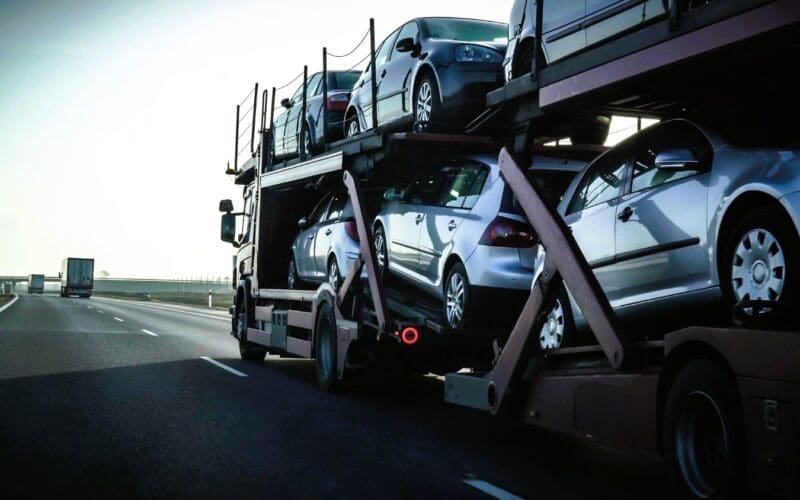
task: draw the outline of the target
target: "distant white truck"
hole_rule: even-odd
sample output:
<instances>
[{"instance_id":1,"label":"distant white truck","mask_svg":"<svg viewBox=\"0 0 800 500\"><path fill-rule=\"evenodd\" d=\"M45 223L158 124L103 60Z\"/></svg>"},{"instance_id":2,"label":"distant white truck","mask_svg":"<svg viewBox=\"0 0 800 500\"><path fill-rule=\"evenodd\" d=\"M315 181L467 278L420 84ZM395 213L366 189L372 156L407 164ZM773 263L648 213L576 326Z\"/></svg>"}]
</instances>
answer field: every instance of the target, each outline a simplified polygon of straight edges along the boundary
<instances>
[{"instance_id":1,"label":"distant white truck","mask_svg":"<svg viewBox=\"0 0 800 500\"><path fill-rule=\"evenodd\" d=\"M82 298L90 298L93 288L94 259L88 258L75 258L69 257L62 260L62 271L60 275L61 281L61 297L68 297L72 295L77 295Z\"/></svg>"},{"instance_id":2,"label":"distant white truck","mask_svg":"<svg viewBox=\"0 0 800 500\"><path fill-rule=\"evenodd\" d=\"M28 293L31 294L36 293L43 294L44 288L45 276L42 274L31 274L28 278Z\"/></svg>"}]
</instances>

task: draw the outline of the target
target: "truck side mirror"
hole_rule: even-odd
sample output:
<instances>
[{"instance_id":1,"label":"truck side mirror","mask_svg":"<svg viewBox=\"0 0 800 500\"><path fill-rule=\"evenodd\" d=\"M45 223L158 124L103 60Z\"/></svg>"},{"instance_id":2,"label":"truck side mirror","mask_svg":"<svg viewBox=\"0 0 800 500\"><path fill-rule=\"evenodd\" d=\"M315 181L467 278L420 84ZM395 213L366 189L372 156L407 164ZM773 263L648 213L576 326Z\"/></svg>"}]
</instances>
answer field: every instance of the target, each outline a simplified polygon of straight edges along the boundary
<instances>
[{"instance_id":1,"label":"truck side mirror","mask_svg":"<svg viewBox=\"0 0 800 500\"><path fill-rule=\"evenodd\" d=\"M384 192L383 197L385 201L390 202L401 201L403 196L403 191L398 188L391 188Z\"/></svg>"},{"instance_id":2,"label":"truck side mirror","mask_svg":"<svg viewBox=\"0 0 800 500\"><path fill-rule=\"evenodd\" d=\"M660 152L656 155L655 164L657 168L670 171L675 171L696 169L700 162L691 150L683 148L677 148L673 149L668 149Z\"/></svg>"},{"instance_id":3,"label":"truck side mirror","mask_svg":"<svg viewBox=\"0 0 800 500\"><path fill-rule=\"evenodd\" d=\"M236 226L236 216L229 212L225 213L221 216L221 240L225 242L235 244Z\"/></svg>"},{"instance_id":4,"label":"truck side mirror","mask_svg":"<svg viewBox=\"0 0 800 500\"><path fill-rule=\"evenodd\" d=\"M230 213L228 212L233 212L234 209L232 201L228 199L224 199L226 200L221 200L219 203L219 211L221 212Z\"/></svg>"}]
</instances>

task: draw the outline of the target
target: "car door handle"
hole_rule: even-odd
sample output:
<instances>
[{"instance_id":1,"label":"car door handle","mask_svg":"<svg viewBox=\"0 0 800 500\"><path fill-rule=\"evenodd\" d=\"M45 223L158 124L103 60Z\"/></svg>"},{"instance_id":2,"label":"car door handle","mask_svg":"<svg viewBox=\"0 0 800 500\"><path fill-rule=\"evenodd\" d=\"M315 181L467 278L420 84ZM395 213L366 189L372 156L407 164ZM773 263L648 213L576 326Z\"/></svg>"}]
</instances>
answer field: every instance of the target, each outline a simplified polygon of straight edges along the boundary
<instances>
[{"instance_id":1,"label":"car door handle","mask_svg":"<svg viewBox=\"0 0 800 500\"><path fill-rule=\"evenodd\" d=\"M329 236L332 232L332 230L331 229L327 229L324 234L327 236Z\"/></svg>"},{"instance_id":2,"label":"car door handle","mask_svg":"<svg viewBox=\"0 0 800 500\"><path fill-rule=\"evenodd\" d=\"M630 207L630 206L626 206L618 215L618 219L623 222L626 222L633 216L634 212L633 208Z\"/></svg>"},{"instance_id":3,"label":"car door handle","mask_svg":"<svg viewBox=\"0 0 800 500\"><path fill-rule=\"evenodd\" d=\"M424 217L424 215L422 214L418 214L415 219L415 221L418 225L419 224L423 221Z\"/></svg>"},{"instance_id":4,"label":"car door handle","mask_svg":"<svg viewBox=\"0 0 800 500\"><path fill-rule=\"evenodd\" d=\"M384 68L381 73L381 78L384 78L386 76L387 72L386 68L385 70Z\"/></svg>"},{"instance_id":5,"label":"car door handle","mask_svg":"<svg viewBox=\"0 0 800 500\"><path fill-rule=\"evenodd\" d=\"M447 226L450 231L452 231L456 229L457 225L455 221L453 220L451 220Z\"/></svg>"},{"instance_id":6,"label":"car door handle","mask_svg":"<svg viewBox=\"0 0 800 500\"><path fill-rule=\"evenodd\" d=\"M313 240L315 236L316 235L311 234L313 235L309 235L308 238L309 240Z\"/></svg>"}]
</instances>

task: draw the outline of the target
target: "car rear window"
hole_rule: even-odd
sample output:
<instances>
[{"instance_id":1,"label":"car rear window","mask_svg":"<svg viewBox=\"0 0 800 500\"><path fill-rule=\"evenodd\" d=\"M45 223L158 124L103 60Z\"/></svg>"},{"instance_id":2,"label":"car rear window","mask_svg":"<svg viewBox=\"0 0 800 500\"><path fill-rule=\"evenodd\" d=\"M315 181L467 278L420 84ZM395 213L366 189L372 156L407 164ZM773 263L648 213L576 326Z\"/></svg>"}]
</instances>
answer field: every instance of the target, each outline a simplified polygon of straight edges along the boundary
<instances>
[{"instance_id":1,"label":"car rear window","mask_svg":"<svg viewBox=\"0 0 800 500\"><path fill-rule=\"evenodd\" d=\"M424 21L429 38L470 42L507 42L507 25L503 24L477 20L447 19L427 19Z\"/></svg>"},{"instance_id":2,"label":"car rear window","mask_svg":"<svg viewBox=\"0 0 800 500\"><path fill-rule=\"evenodd\" d=\"M529 171L528 176L529 180L536 185L544 197L544 201L555 210L576 174L575 172L565 171ZM506 185L501 206L501 212L524 215L515 195L510 188Z\"/></svg>"},{"instance_id":3,"label":"car rear window","mask_svg":"<svg viewBox=\"0 0 800 500\"><path fill-rule=\"evenodd\" d=\"M360 73L350 72L345 73L331 73L329 76L329 90L352 90L360 77Z\"/></svg>"}]
</instances>

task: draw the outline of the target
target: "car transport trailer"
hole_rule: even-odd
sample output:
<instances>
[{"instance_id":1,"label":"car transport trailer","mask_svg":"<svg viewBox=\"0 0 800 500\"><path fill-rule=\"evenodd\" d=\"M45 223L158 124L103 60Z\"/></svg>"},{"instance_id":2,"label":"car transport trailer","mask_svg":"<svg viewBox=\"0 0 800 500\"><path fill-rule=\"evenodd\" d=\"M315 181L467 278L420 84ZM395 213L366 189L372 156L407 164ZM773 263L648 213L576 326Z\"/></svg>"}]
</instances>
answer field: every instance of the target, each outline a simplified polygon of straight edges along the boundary
<instances>
[{"instance_id":1,"label":"car transport trailer","mask_svg":"<svg viewBox=\"0 0 800 500\"><path fill-rule=\"evenodd\" d=\"M798 496L800 471L800 335L796 324L785 331L691 326L662 334L649 334L647 324L639 329L623 328L564 222L544 201L537 187L530 184L521 167L536 143L559 136L548 124L570 114L615 113L661 117L689 114L730 119L732 112L784 102L780 91L797 46L800 5L792 1L748 2L733 0L703 6L740 11L697 10L698 27L679 21L677 31L658 23L640 32L656 37L656 25L666 29L663 36L604 59L601 46L581 54L597 63L569 73L571 58L545 69L568 72L551 101L541 102L545 86L534 80L532 91L513 94L513 84L494 96L515 151L504 149L499 156L500 171L539 238L538 267L530 294L513 328L479 333L484 343L474 350L484 352L491 341L492 360L470 363L471 373L447 373L444 396L448 402L501 414L508 408L523 408L526 424L616 446L662 456L680 494L693 497L728 497L744 491L743 487L786 496ZM460 147L490 147L490 140L461 136L375 133L333 145L324 156L274 170L257 154L250 167L236 173L251 207L243 212L254 236L240 240L236 269L237 292L232 324L244 359L263 359L267 352L316 359L320 387L330 390L362 356L347 360L354 346L392 346L394 352L415 354L422 343L455 337L401 291L384 285L377 273L368 215L369 195L408 165L434 154L455 155ZM293 222L307 184L324 190L344 183L353 206L361 253L337 294L327 283L314 290L288 290L282 287L289 243L285 223L265 223L276 215ZM596 340L582 346L539 351L530 332L539 332L562 281L581 308ZM234 240L232 203L223 203L223 240Z\"/></svg>"}]
</instances>

